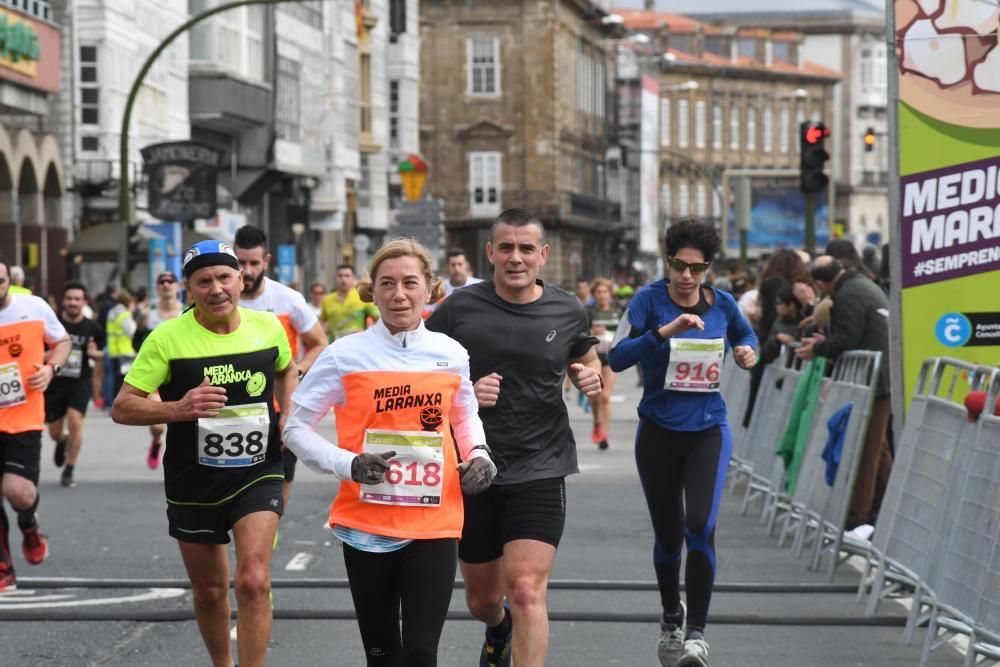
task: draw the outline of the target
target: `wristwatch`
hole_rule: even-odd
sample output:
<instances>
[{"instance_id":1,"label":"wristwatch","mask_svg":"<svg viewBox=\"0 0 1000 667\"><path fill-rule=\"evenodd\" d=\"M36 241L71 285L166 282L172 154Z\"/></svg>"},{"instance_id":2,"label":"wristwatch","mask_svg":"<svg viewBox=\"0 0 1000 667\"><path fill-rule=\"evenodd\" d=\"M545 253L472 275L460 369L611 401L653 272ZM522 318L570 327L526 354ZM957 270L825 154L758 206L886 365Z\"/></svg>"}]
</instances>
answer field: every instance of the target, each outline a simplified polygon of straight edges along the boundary
<instances>
[{"instance_id":1,"label":"wristwatch","mask_svg":"<svg viewBox=\"0 0 1000 667\"><path fill-rule=\"evenodd\" d=\"M51 366L53 370L53 375L55 376L59 375L60 369L61 371L61 366L57 364L46 363Z\"/></svg>"},{"instance_id":2,"label":"wristwatch","mask_svg":"<svg viewBox=\"0 0 1000 667\"><path fill-rule=\"evenodd\" d=\"M472 451L478 450L482 450L487 453L488 457L492 462L493 458L493 454L491 449L485 444L482 444L475 446L470 450L470 455Z\"/></svg>"}]
</instances>

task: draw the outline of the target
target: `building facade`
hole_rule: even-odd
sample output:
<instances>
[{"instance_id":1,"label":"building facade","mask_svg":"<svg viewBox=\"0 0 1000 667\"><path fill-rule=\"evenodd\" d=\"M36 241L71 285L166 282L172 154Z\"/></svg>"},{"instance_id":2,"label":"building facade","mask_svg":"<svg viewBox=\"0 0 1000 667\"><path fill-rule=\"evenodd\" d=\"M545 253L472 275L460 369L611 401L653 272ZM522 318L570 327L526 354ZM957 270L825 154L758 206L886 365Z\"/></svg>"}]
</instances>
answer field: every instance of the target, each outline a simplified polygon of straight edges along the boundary
<instances>
[{"instance_id":1,"label":"building facade","mask_svg":"<svg viewBox=\"0 0 1000 667\"><path fill-rule=\"evenodd\" d=\"M729 193L724 190L727 174L739 170L771 171L797 188L797 177L778 174L799 169L799 125L806 120L830 118L836 102L834 90L841 78L840 73L803 59L801 33L741 28L734 26L705 24L683 16L656 11L618 10L628 28L643 37L644 58L655 60L659 75L660 214L665 227L677 219L689 217L711 220L719 227L730 250L735 244L723 219Z\"/></svg>"},{"instance_id":2,"label":"building facade","mask_svg":"<svg viewBox=\"0 0 1000 667\"><path fill-rule=\"evenodd\" d=\"M201 234L228 239L242 223L264 228L275 252L278 245L294 245L296 252L295 282L302 286L316 280L330 285L337 265L344 262L362 267L387 234L391 217L389 185L393 152L417 152L416 100L419 78L418 1L365 0L357 2L302 2L235 7L203 20L173 42L156 61L138 92L130 129L129 174L135 190L136 222L160 222L149 215L140 149L157 142L189 139L219 152L217 216L185 224L185 243ZM59 9L69 27L62 72L68 87L59 104L65 141L64 158L72 167L77 199L67 223L79 233L69 250L88 284L103 285L114 269L120 231L118 205L120 125L128 91L142 63L169 33L190 17L223 5L223 0L123 0L111 3L94 0L64 0ZM132 273L133 284L142 284L143 271Z\"/></svg>"},{"instance_id":3,"label":"building facade","mask_svg":"<svg viewBox=\"0 0 1000 667\"><path fill-rule=\"evenodd\" d=\"M4 27L0 57L0 254L12 265L22 265L26 275L25 283L37 294L46 296L61 287L65 274L64 250L68 233L66 222L66 178L61 137L55 132L60 120L55 100L65 84L60 73L60 55L65 46L65 26L49 3L40 1L30 3L5 0L0 3L0 25Z\"/></svg>"},{"instance_id":4,"label":"building facade","mask_svg":"<svg viewBox=\"0 0 1000 667\"><path fill-rule=\"evenodd\" d=\"M717 27L730 26L775 32L788 31L802 34L799 50L802 58L843 74L842 82L834 88L832 110L823 119L833 132L827 143L833 165L832 180L835 186L834 219L845 235L859 245L885 243L889 235L887 116L888 91L885 30L885 4L880 0L803 0L794 4L779 0L757 0L750 9L743 0L714 0L710 3L698 0L658 0L657 8L686 15ZM876 142L871 151L865 147L864 138L868 130L875 130ZM620 0L619 5L642 6L640 0Z\"/></svg>"},{"instance_id":5,"label":"building facade","mask_svg":"<svg viewBox=\"0 0 1000 667\"><path fill-rule=\"evenodd\" d=\"M549 0L541 2L468 3L461 0L424 0L421 4L421 146L431 169L428 190L433 197L444 199L448 245L464 248L478 276L489 275L484 250L492 220L503 208L527 207L543 221L551 251L544 275L550 281L569 285L579 276L607 275L619 264L622 229L620 207L607 193L606 170L608 155L615 144L614 65L614 38L618 29L603 4L582 0Z\"/></svg>"}]
</instances>

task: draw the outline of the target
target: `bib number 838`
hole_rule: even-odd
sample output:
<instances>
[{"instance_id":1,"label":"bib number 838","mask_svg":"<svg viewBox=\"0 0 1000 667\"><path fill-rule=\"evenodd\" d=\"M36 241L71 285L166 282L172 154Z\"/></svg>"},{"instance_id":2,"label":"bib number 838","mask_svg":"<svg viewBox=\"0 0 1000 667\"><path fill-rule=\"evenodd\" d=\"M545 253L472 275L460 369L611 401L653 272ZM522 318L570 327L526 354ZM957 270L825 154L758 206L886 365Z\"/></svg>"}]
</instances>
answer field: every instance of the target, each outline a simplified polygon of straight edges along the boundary
<instances>
[{"instance_id":1,"label":"bib number 838","mask_svg":"<svg viewBox=\"0 0 1000 667\"><path fill-rule=\"evenodd\" d=\"M249 433L233 432L224 435L219 433L206 433L203 450L204 454L210 457L218 458L224 454L231 457L246 455L254 456L260 454L265 448L264 435L261 431L250 431ZM225 446L228 441L229 447Z\"/></svg>"}]
</instances>

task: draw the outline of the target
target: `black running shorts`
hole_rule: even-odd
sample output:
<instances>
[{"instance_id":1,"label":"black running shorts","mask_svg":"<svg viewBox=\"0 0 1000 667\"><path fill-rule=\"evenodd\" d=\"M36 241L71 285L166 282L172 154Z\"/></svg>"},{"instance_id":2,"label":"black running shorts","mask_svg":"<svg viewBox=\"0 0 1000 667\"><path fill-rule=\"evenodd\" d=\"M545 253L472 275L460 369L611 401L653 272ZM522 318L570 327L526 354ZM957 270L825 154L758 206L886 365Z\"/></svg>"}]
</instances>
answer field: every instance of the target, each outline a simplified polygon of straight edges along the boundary
<instances>
[{"instance_id":1,"label":"black running shorts","mask_svg":"<svg viewBox=\"0 0 1000 667\"><path fill-rule=\"evenodd\" d=\"M565 480L560 477L506 485L494 485L478 495L464 497L465 519L462 537L459 546L459 556L462 561L473 564L486 563L501 557L505 543L520 539L532 539L558 547L565 524Z\"/></svg>"},{"instance_id":2,"label":"black running shorts","mask_svg":"<svg viewBox=\"0 0 1000 667\"><path fill-rule=\"evenodd\" d=\"M16 434L0 433L0 468L3 474L15 474L28 480L37 486L39 481L40 471L41 437L41 431L28 431Z\"/></svg>"},{"instance_id":3,"label":"black running shorts","mask_svg":"<svg viewBox=\"0 0 1000 667\"><path fill-rule=\"evenodd\" d=\"M295 475L297 460L298 460L296 454L291 450L286 448L280 453L282 454L284 478L286 482L293 482Z\"/></svg>"},{"instance_id":4,"label":"black running shorts","mask_svg":"<svg viewBox=\"0 0 1000 667\"><path fill-rule=\"evenodd\" d=\"M92 393L92 385L90 377L81 379L67 381L58 378L51 383L44 393L45 403L45 422L50 423L65 417L69 408L73 408L85 415Z\"/></svg>"},{"instance_id":5,"label":"black running shorts","mask_svg":"<svg viewBox=\"0 0 1000 667\"><path fill-rule=\"evenodd\" d=\"M282 484L280 480L268 479L255 484L228 503L215 507L193 507L168 504L167 511L170 536L182 542L213 544L228 544L231 540L229 534L236 522L246 516L255 512L270 511L279 515L283 514Z\"/></svg>"}]
</instances>

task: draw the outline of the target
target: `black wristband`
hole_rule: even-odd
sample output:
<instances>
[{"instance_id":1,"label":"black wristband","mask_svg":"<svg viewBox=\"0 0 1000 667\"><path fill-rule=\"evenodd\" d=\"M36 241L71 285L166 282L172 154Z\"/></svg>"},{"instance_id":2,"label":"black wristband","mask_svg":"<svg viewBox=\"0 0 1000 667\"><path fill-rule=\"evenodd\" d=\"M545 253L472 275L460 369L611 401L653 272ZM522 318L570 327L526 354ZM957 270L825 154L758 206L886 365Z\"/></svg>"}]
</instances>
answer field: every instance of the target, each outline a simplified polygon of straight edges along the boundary
<instances>
[{"instance_id":1,"label":"black wristband","mask_svg":"<svg viewBox=\"0 0 1000 667\"><path fill-rule=\"evenodd\" d=\"M658 342L662 342L666 340L666 338L659 333L659 327L652 329L651 332Z\"/></svg>"}]
</instances>

